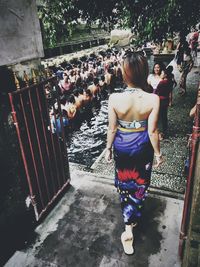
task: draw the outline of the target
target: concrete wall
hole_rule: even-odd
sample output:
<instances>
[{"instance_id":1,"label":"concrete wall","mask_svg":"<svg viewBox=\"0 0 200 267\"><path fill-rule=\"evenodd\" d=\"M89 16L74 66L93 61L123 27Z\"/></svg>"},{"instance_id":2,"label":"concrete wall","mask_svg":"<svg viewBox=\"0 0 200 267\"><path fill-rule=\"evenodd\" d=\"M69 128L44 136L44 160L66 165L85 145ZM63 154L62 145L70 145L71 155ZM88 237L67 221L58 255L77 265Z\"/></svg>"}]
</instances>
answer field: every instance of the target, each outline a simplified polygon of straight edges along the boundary
<instances>
[{"instance_id":1,"label":"concrete wall","mask_svg":"<svg viewBox=\"0 0 200 267\"><path fill-rule=\"evenodd\" d=\"M31 59L43 57L44 54L41 34L39 22L37 14L37 9L35 0L0 0L0 46L1 50L0 57L0 65L9 65Z\"/></svg>"}]
</instances>

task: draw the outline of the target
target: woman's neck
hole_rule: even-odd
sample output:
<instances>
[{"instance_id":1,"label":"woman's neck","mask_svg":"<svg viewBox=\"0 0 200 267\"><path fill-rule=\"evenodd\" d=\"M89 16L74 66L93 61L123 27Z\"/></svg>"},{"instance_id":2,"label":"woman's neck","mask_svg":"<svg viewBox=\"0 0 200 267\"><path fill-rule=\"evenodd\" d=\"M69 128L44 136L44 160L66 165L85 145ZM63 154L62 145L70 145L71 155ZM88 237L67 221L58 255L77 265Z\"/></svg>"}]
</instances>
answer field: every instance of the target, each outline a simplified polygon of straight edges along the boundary
<instances>
[{"instance_id":1,"label":"woman's neck","mask_svg":"<svg viewBox=\"0 0 200 267\"><path fill-rule=\"evenodd\" d=\"M127 84L127 87L130 88L139 88L137 89L141 88L133 84Z\"/></svg>"}]
</instances>

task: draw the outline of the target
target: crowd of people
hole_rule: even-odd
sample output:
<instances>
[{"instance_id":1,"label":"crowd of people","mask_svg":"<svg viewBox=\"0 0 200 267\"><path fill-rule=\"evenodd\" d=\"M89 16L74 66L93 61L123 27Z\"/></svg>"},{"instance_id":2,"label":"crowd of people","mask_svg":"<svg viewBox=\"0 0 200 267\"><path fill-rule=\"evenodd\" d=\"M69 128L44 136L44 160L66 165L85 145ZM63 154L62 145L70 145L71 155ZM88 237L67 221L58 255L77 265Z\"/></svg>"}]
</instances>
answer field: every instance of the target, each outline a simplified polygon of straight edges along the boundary
<instances>
[{"instance_id":1,"label":"crowd of people","mask_svg":"<svg viewBox=\"0 0 200 267\"><path fill-rule=\"evenodd\" d=\"M113 157L115 161L115 185L120 195L121 205L125 228L121 235L121 240L125 253L130 255L134 253L133 240L134 240L133 229L137 224L141 215L142 207L147 194L147 190L150 182L153 159L155 159L155 167L160 166L163 162L163 158L160 149L160 140L167 137L168 131L168 107L172 105L173 101L173 88L177 86L171 65L166 67L162 62L155 62L151 75L149 69L147 58L143 51L134 51L130 47L128 50L120 49L110 49L106 51L102 51L97 55L93 54L77 59L70 63L64 62L59 69L54 70L59 80L58 87L63 121L63 125L66 126L76 119L81 113L89 110L93 104L101 100L109 97L108 108L108 120L109 120L105 158L110 163ZM178 45L176 58L177 66L182 74L179 84L181 95L186 94L186 78L193 65L193 60L191 54L191 49L187 41L181 37ZM53 132L61 132L61 127L58 109L58 103L53 103L50 110L51 124L51 128ZM114 89L118 87L123 88L122 92L116 93Z\"/></svg>"},{"instance_id":2,"label":"crowd of people","mask_svg":"<svg viewBox=\"0 0 200 267\"><path fill-rule=\"evenodd\" d=\"M186 88L187 77L189 73L193 67L198 65L197 58L197 51L199 34L197 30L194 29L189 36L188 41L187 41L185 36L181 34L180 35L179 41L177 45L175 59L178 71L180 72L181 76L178 84L177 83L174 77L173 70L173 66L169 65L167 68L162 62L155 62L152 73L148 77L148 83L153 87L153 92L159 96L160 100L160 106L158 126L159 130L159 139L161 140L167 137L168 133L168 107L172 105L173 101L173 89L178 85L179 85L178 90L179 94L182 96L186 95L186 91L187 87Z\"/></svg>"},{"instance_id":3,"label":"crowd of people","mask_svg":"<svg viewBox=\"0 0 200 267\"><path fill-rule=\"evenodd\" d=\"M84 111L88 112L92 105L103 99L107 99L114 91L116 87L125 88L125 83L122 77L122 63L124 55L132 50L111 48L105 51L101 51L97 54L93 53L87 56L82 56L81 58L62 63L59 68L52 68L52 69L58 78L59 93L64 127L73 123ZM173 101L172 97L173 93L173 88L177 86L177 83L174 78L172 65L167 67L161 62L155 62L152 72L148 77L147 80L149 86L148 91L158 95L160 99L159 126L160 135L159 136L160 140L167 137L168 123L168 107L172 105ZM177 67L181 74L179 85L179 91L180 95L186 95L186 82L187 76L194 64L194 58L197 54L198 33L193 30L188 41L181 34L177 48L177 52L175 58L177 65ZM61 132L61 125L56 102L51 108L50 113L52 132ZM145 54L142 50L140 53Z\"/></svg>"},{"instance_id":4,"label":"crowd of people","mask_svg":"<svg viewBox=\"0 0 200 267\"><path fill-rule=\"evenodd\" d=\"M95 53L67 62L63 62L59 68L53 68L54 73L57 75L59 81L58 86L64 127L73 123L84 111L88 112L92 105L103 99L107 99L114 91L116 87L125 88L125 83L122 77L122 63L124 55L133 49L117 49L113 48L105 51L101 51L96 55ZM161 62L155 62L152 72L148 77L147 80L149 86L148 91L158 95L160 99L159 126L160 135L159 136L160 140L167 137L168 123L168 118L167 114L169 105L170 107L173 101L172 97L173 93L173 88L177 86L177 83L174 78L172 65L167 67ZM186 79L188 74L193 66L193 61L191 53L191 46L197 47L192 40L189 44L181 35L180 40L177 46L177 50L176 57L177 67L181 73L179 84L179 93L183 96L186 92ZM57 102L51 108L50 113L52 132L61 132L61 125L59 115L57 108ZM141 53L145 55L143 51L137 53Z\"/></svg>"},{"instance_id":5,"label":"crowd of people","mask_svg":"<svg viewBox=\"0 0 200 267\"><path fill-rule=\"evenodd\" d=\"M83 56L82 58L73 60L69 63L65 62L58 68L52 68L59 81L58 84L58 92L60 100L63 120L63 125L65 126L69 125L75 121L77 121L77 117L84 112L88 112L92 105L103 99L107 99L109 95L113 93L116 87L124 87L123 83L121 69L121 62L123 55L126 52L123 50L109 49L105 51L101 51L98 55L94 54L90 54L89 56ZM58 109L58 103L54 103L51 107L50 111L51 127L53 132L61 132L61 127ZM49 94L48 85L45 93Z\"/></svg>"}]
</instances>

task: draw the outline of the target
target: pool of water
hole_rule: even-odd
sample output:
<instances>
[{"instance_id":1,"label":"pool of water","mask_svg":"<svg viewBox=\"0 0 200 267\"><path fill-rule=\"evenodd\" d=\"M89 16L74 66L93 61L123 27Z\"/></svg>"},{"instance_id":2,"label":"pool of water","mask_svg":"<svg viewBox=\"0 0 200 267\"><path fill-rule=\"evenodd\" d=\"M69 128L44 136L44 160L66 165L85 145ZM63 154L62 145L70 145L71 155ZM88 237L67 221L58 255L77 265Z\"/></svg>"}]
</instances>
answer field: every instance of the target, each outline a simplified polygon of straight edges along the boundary
<instances>
[{"instance_id":1,"label":"pool of water","mask_svg":"<svg viewBox=\"0 0 200 267\"><path fill-rule=\"evenodd\" d=\"M99 106L92 109L92 115L89 120L86 120L82 122L80 127L69 134L67 139L68 153L69 161L71 162L85 165L89 167L91 166L102 152L106 145L106 140L108 120L108 99L100 102ZM153 56L148 57L149 69L151 73L154 63ZM166 66L170 62L164 62Z\"/></svg>"},{"instance_id":2,"label":"pool of water","mask_svg":"<svg viewBox=\"0 0 200 267\"><path fill-rule=\"evenodd\" d=\"M92 109L93 114L91 119L83 121L80 127L80 129L74 130L71 134L68 139L68 153L69 161L72 162L82 164L87 166L91 166L92 164L101 153L105 147L107 127L108 121L108 99L100 102L99 106Z\"/></svg>"}]
</instances>

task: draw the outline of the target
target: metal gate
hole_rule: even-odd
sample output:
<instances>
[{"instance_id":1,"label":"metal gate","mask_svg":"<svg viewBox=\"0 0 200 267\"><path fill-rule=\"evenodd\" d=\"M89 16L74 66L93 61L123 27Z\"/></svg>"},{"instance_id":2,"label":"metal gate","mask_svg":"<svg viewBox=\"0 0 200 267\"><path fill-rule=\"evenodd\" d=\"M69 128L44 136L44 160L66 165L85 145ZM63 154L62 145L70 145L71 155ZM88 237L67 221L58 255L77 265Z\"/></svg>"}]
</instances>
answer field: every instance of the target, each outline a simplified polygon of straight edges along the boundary
<instances>
[{"instance_id":1,"label":"metal gate","mask_svg":"<svg viewBox=\"0 0 200 267\"><path fill-rule=\"evenodd\" d=\"M43 215L70 181L69 168L67 153L61 108L59 97L57 90L57 81L55 76L40 83L25 87L16 91L9 93L9 97L11 105L13 121L16 128L20 148L29 188L31 202L34 208L36 219L37 221ZM52 114L50 116L50 109Z\"/></svg>"},{"instance_id":2,"label":"metal gate","mask_svg":"<svg viewBox=\"0 0 200 267\"><path fill-rule=\"evenodd\" d=\"M187 182L185 195L183 211L179 241L179 255L181 259L183 259L184 249L185 243L188 237L187 235L188 233L188 229L190 221L191 212L192 200L194 196L193 189L194 191L194 178L196 162L198 149L198 145L200 136L200 83L199 86L196 105L196 109L192 133L189 142L189 155L190 153L189 162L189 170L187 178Z\"/></svg>"}]
</instances>

